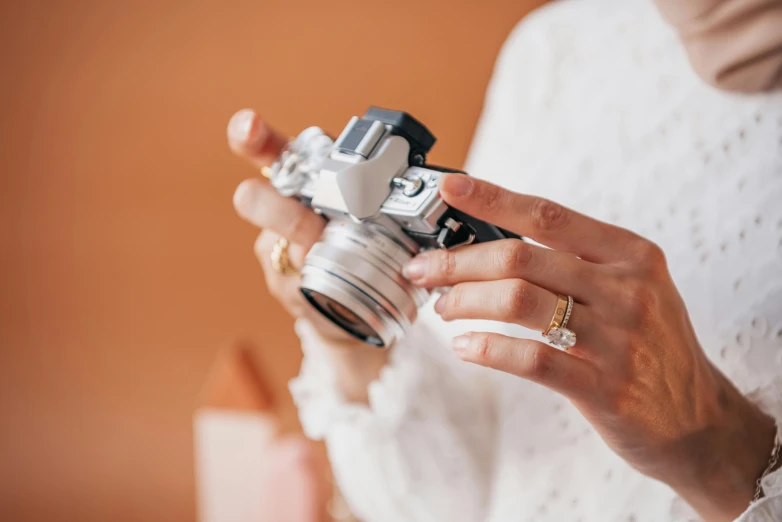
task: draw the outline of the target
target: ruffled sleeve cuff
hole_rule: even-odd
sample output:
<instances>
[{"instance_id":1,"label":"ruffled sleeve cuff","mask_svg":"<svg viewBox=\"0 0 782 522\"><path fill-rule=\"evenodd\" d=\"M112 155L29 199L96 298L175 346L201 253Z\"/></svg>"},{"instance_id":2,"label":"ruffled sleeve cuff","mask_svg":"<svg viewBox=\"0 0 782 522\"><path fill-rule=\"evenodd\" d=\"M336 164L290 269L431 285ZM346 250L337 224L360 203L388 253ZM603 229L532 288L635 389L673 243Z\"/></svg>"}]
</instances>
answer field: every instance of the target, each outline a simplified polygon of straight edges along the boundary
<instances>
[{"instance_id":1,"label":"ruffled sleeve cuff","mask_svg":"<svg viewBox=\"0 0 782 522\"><path fill-rule=\"evenodd\" d=\"M323 439L333 426L346 423L377 429L382 432L391 433L409 413L409 406L415 402L410 397L421 385L425 370L432 371L431 357L424 346L438 343L433 339L421 339L422 329L416 329L416 343L401 343L390 352L388 364L382 369L378 378L369 385L368 391L369 405L345 401L338 388L325 343L311 324L301 319L296 322L295 329L302 342L304 358L299 376L288 384L294 400L299 410L299 416L306 435L314 439Z\"/></svg>"},{"instance_id":2,"label":"ruffled sleeve cuff","mask_svg":"<svg viewBox=\"0 0 782 522\"><path fill-rule=\"evenodd\" d=\"M782 469L778 469L765 477L761 484L763 489L764 497L750 505L745 513L736 522L776 522L782 520ZM778 429L777 436L780 436L780 427L782 427L782 378L777 378L770 384L751 394L750 398L766 412L774 418Z\"/></svg>"},{"instance_id":3,"label":"ruffled sleeve cuff","mask_svg":"<svg viewBox=\"0 0 782 522\"><path fill-rule=\"evenodd\" d=\"M362 519L385 520L483 520L487 501L494 435L494 426L490 395L491 386L484 382L485 375L474 372L446 347L420 318L404 341L398 344L389 355L389 361L368 388L368 404L350 403L340 394L327 347L309 323L300 320L296 326L305 354L300 374L289 385L305 432L310 438L325 439L336 481L355 514Z\"/></svg>"}]
</instances>

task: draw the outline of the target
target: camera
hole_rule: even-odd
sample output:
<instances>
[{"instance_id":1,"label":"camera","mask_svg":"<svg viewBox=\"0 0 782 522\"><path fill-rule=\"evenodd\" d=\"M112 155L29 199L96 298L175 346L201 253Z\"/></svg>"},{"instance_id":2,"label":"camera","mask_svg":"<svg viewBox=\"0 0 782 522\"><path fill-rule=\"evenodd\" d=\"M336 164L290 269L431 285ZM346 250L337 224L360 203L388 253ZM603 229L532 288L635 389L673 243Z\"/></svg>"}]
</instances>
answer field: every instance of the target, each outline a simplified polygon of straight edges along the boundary
<instances>
[{"instance_id":1,"label":"camera","mask_svg":"<svg viewBox=\"0 0 782 522\"><path fill-rule=\"evenodd\" d=\"M450 249L465 245L518 236L447 206L438 192L438 179L445 173L466 173L427 164L425 158L437 139L426 127L407 113L372 107L360 118L353 116L335 141L318 127L307 128L287 145L268 172L272 185L283 195L295 198L329 220L323 235L308 253L301 271L301 292L316 309L335 324L358 339L377 347L387 347L404 337L416 319L417 311L429 297L429 292L415 287L402 276L402 267L422 249Z\"/></svg>"}]
</instances>

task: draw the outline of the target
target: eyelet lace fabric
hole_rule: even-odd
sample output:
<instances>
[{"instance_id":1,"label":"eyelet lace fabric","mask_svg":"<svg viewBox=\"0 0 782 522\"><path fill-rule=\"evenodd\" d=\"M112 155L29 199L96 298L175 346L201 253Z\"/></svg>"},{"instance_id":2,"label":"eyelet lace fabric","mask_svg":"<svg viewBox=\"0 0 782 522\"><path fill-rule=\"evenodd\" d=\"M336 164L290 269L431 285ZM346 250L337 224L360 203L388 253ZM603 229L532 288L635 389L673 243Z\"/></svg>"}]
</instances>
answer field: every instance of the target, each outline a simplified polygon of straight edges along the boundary
<instances>
[{"instance_id":1,"label":"eyelet lace fabric","mask_svg":"<svg viewBox=\"0 0 782 522\"><path fill-rule=\"evenodd\" d=\"M782 94L738 95L720 92L704 84L691 70L677 37L646 0L566 0L547 5L520 22L500 53L466 171L514 190L547 197L592 216L631 229L657 242L666 252L670 270L688 306L699 340L711 359L740 388L778 419L782 419ZM337 480L355 515L365 521L527 521L638 522L699 520L695 513L665 485L640 475L612 453L570 403L552 392L518 378L463 363L450 351L450 337L469 330L489 330L538 339L540 334L518 327L482 321L441 322L430 306L422 310L412 334L395 349L379 380L370 385L370 406L349 405L339 397L321 342L306 322L296 325L306 354L301 375L290 384L308 435L326 439ZM766 495L741 517L742 522L782 520L782 472L775 472L763 482Z\"/></svg>"}]
</instances>

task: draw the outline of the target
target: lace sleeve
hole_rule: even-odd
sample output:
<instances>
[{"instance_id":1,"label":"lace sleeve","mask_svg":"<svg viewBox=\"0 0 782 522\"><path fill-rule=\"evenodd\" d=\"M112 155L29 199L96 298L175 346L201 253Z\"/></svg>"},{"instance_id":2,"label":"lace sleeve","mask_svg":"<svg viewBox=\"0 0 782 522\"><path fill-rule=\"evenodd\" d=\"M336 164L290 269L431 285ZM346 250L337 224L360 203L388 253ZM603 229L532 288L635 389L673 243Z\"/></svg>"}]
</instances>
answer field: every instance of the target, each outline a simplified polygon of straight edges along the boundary
<instances>
[{"instance_id":1,"label":"lace sleeve","mask_svg":"<svg viewBox=\"0 0 782 522\"><path fill-rule=\"evenodd\" d=\"M782 520L782 468L764 477L762 484L764 497L751 505L745 513L736 522L774 522ZM751 396L764 410L775 418L778 428L782 425L782 378L778 378L771 384L755 392Z\"/></svg>"},{"instance_id":2,"label":"lace sleeve","mask_svg":"<svg viewBox=\"0 0 782 522\"><path fill-rule=\"evenodd\" d=\"M325 439L337 483L355 515L366 522L383 521L447 520L456 522L482 520L487 501L490 455L494 424L489 405L488 390L484 389L480 373L462 363L429 329L420 318L410 335L392 351L389 363L369 388L369 406L346 402L340 396L320 338L306 321L298 321L297 328L305 354L300 374L290 385L306 434L312 438Z\"/></svg>"}]
</instances>

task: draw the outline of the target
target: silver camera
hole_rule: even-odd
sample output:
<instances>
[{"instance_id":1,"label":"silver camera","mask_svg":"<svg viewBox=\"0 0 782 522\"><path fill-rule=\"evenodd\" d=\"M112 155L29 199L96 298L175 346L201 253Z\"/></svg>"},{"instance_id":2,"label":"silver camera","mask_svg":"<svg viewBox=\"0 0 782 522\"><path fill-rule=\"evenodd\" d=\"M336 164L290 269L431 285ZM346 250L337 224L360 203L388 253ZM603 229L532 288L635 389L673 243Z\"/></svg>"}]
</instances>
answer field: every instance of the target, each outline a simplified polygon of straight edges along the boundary
<instances>
[{"instance_id":1,"label":"silver camera","mask_svg":"<svg viewBox=\"0 0 782 522\"><path fill-rule=\"evenodd\" d=\"M289 144L271 168L270 176L273 186L283 195L296 198L329 220L322 238L308 253L302 270L301 292L313 306L334 323L355 337L373 346L388 347L405 335L416 318L418 309L428 299L428 292L414 287L402 276L402 266L422 249L447 248L517 236L447 206L439 195L438 180L444 172L460 172L426 164L426 156L436 140L426 127L406 113L371 107L362 118L353 117L335 141L317 127L309 127Z\"/></svg>"}]
</instances>

